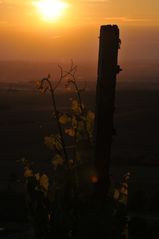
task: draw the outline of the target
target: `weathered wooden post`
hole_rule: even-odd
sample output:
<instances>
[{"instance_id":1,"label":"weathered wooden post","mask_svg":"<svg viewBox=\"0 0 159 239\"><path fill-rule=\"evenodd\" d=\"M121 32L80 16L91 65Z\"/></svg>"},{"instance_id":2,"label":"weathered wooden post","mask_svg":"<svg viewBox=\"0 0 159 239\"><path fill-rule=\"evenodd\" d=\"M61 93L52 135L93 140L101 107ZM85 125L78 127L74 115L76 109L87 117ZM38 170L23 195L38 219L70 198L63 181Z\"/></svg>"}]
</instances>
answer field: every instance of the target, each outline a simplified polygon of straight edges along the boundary
<instances>
[{"instance_id":1,"label":"weathered wooden post","mask_svg":"<svg viewBox=\"0 0 159 239\"><path fill-rule=\"evenodd\" d=\"M95 131L95 166L97 173L98 181L96 184L96 191L98 195L104 195L107 193L109 186L109 172L111 151L112 137L114 129L113 128L113 120L114 108L115 96L116 76L119 72L120 68L118 64L118 50L120 45L119 32L119 28L115 25L103 25L100 30L99 47L98 75L96 93L96 108Z\"/></svg>"}]
</instances>

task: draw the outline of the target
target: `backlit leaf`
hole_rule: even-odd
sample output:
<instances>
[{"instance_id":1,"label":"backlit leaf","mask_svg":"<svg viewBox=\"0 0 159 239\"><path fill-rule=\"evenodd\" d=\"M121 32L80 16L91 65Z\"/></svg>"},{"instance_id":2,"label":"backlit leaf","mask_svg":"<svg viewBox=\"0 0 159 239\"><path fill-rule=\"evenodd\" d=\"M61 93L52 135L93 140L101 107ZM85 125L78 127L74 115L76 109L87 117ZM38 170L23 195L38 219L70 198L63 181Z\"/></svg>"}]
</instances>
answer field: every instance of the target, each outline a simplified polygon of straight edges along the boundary
<instances>
[{"instance_id":1,"label":"backlit leaf","mask_svg":"<svg viewBox=\"0 0 159 239\"><path fill-rule=\"evenodd\" d=\"M56 154L52 161L52 163L55 169L59 166L63 165L64 161L61 155L57 154Z\"/></svg>"},{"instance_id":2,"label":"backlit leaf","mask_svg":"<svg viewBox=\"0 0 159 239\"><path fill-rule=\"evenodd\" d=\"M70 136L72 137L75 136L75 130L72 128L67 128L69 129L65 129L65 133Z\"/></svg>"},{"instance_id":3,"label":"backlit leaf","mask_svg":"<svg viewBox=\"0 0 159 239\"><path fill-rule=\"evenodd\" d=\"M61 150L62 150L62 143L59 135L53 135L49 136L46 136L44 139L45 144L52 150L54 149Z\"/></svg>"},{"instance_id":4,"label":"backlit leaf","mask_svg":"<svg viewBox=\"0 0 159 239\"><path fill-rule=\"evenodd\" d=\"M45 174L43 174L40 178L39 182L41 187L46 191L48 191L49 183L49 179L47 175Z\"/></svg>"},{"instance_id":5,"label":"backlit leaf","mask_svg":"<svg viewBox=\"0 0 159 239\"><path fill-rule=\"evenodd\" d=\"M73 100L72 103L71 107L72 111L76 113L80 113L81 111L79 104L77 100Z\"/></svg>"},{"instance_id":6,"label":"backlit leaf","mask_svg":"<svg viewBox=\"0 0 159 239\"><path fill-rule=\"evenodd\" d=\"M61 124L65 124L69 123L71 119L67 114L64 114L59 117L59 121Z\"/></svg>"}]
</instances>

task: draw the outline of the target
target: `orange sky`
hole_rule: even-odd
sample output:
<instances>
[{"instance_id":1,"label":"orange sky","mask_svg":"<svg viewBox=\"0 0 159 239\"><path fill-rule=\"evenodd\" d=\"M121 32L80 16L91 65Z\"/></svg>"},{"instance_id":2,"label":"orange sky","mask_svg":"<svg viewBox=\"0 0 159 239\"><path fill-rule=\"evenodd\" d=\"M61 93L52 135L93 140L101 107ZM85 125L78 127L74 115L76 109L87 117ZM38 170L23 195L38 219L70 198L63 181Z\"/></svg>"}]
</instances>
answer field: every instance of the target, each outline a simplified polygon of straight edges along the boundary
<instances>
[{"instance_id":1,"label":"orange sky","mask_svg":"<svg viewBox=\"0 0 159 239\"><path fill-rule=\"evenodd\" d=\"M66 9L65 14L55 22L48 22L44 21L30 0L0 0L0 37L1 41L0 48L0 60L15 60L66 61L71 58L83 61L86 60L96 60L98 52L98 37L100 25L107 24L118 24L121 31L122 47L121 56L123 59L132 58L147 58L158 59L159 43L159 0L99 0L65 0L69 5L68 9Z\"/></svg>"}]
</instances>

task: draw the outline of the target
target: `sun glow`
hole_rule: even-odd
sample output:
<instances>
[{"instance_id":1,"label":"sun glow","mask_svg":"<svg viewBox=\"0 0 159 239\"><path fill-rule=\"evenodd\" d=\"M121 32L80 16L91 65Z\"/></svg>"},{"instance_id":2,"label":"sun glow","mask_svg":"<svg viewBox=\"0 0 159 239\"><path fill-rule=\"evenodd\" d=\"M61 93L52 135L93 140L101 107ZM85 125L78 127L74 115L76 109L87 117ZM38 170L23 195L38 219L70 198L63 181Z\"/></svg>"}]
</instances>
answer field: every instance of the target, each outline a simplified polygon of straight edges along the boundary
<instances>
[{"instance_id":1,"label":"sun glow","mask_svg":"<svg viewBox=\"0 0 159 239\"><path fill-rule=\"evenodd\" d=\"M50 22L56 20L64 14L64 12L68 7L68 3L64 2L65 1L55 0L43 0L41 1L34 1L32 2L35 7L36 7L43 19Z\"/></svg>"}]
</instances>

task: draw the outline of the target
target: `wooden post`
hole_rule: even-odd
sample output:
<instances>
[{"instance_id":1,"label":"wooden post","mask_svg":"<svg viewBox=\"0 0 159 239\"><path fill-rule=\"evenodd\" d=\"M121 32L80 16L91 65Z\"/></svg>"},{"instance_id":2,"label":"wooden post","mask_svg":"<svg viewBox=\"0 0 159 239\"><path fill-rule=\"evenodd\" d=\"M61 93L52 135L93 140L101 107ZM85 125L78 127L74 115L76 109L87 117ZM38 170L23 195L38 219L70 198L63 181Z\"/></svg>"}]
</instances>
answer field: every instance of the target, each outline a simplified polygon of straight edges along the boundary
<instances>
[{"instance_id":1,"label":"wooden post","mask_svg":"<svg viewBox=\"0 0 159 239\"><path fill-rule=\"evenodd\" d=\"M100 32L99 45L98 75L96 91L96 104L95 135L95 166L97 173L98 181L95 188L98 195L104 195L107 193L109 186L109 172L111 151L112 137L114 129L113 128L113 120L114 108L115 96L116 76L118 72L119 74L120 68L117 63L118 55L118 50L120 45L119 32L119 28L115 25L107 25L105 26L101 26Z\"/></svg>"}]
</instances>

